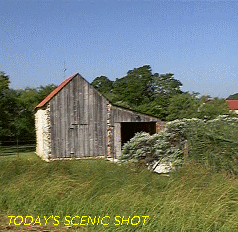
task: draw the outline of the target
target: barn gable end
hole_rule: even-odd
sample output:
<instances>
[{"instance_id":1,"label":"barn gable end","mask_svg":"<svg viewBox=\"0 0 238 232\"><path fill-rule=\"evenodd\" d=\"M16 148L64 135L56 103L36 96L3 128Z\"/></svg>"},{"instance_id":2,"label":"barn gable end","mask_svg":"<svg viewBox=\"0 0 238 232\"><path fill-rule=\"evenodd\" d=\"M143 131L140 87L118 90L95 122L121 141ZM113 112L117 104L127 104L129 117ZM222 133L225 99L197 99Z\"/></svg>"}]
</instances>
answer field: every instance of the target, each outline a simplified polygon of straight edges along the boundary
<instances>
[{"instance_id":1,"label":"barn gable end","mask_svg":"<svg viewBox=\"0 0 238 232\"><path fill-rule=\"evenodd\" d=\"M118 158L121 152L122 138L130 138L126 135L128 131L124 128L132 128L131 130L137 132L138 128L144 128L149 132L154 133L161 122L159 119L114 106L80 75L77 73L65 80L40 103L37 105L35 117L36 125L36 136L37 140L36 153L45 160L61 158L67 158L96 157L100 156Z\"/></svg>"}]
</instances>

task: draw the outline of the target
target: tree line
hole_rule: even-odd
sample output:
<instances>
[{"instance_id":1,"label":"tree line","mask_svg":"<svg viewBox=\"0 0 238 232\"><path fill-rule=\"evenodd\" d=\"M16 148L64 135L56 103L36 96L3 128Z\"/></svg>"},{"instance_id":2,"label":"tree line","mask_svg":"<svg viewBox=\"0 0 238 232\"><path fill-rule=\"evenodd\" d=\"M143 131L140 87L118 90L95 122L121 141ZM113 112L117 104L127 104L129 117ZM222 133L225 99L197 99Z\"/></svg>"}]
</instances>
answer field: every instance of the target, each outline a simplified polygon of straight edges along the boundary
<instances>
[{"instance_id":1,"label":"tree line","mask_svg":"<svg viewBox=\"0 0 238 232\"><path fill-rule=\"evenodd\" d=\"M152 69L149 65L145 65L128 71L126 77L118 78L113 82L109 78L104 76L96 77L92 83L95 88L109 99L113 104L157 117L163 120L168 121L186 118L198 118L208 120L213 119L222 114L235 115L229 111L229 107L225 99L219 98L212 98L209 96L202 96L197 92L190 93L181 91L182 84L180 81L174 78L174 74L170 73L162 74L156 73L152 73Z\"/></svg>"},{"instance_id":2,"label":"tree line","mask_svg":"<svg viewBox=\"0 0 238 232\"><path fill-rule=\"evenodd\" d=\"M199 96L199 93L182 92L181 88L183 84L173 76L175 75L171 73L162 74L154 73L149 65L145 65L128 71L125 77L117 78L114 82L105 76L96 77L91 84L112 103L119 106L160 118L162 120L168 121L176 119L189 118L197 118L209 120L215 118L219 115L224 114L230 115L229 107L225 100L220 98L215 98L211 100L209 96ZM18 139L24 141L35 140L34 110L37 104L45 98L56 86L52 84L36 88L14 89L9 88L10 80L8 75L1 71L0 76L0 141L15 141Z\"/></svg>"},{"instance_id":3,"label":"tree line","mask_svg":"<svg viewBox=\"0 0 238 232\"><path fill-rule=\"evenodd\" d=\"M56 86L52 84L45 86L41 86L37 88L28 88L16 90L9 87L10 79L8 75L1 71L0 74L0 137L0 142L15 141L19 138L19 141L30 141L34 142L35 138L34 110L37 104L47 96Z\"/></svg>"}]
</instances>

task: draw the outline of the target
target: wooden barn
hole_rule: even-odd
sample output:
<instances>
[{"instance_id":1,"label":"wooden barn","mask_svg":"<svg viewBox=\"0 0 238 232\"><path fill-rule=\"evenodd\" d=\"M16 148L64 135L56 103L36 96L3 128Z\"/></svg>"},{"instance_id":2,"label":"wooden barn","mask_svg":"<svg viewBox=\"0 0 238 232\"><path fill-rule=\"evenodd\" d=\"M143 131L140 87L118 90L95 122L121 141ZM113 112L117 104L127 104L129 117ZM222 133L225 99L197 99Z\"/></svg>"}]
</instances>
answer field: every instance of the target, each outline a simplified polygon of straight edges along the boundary
<instances>
[{"instance_id":1,"label":"wooden barn","mask_svg":"<svg viewBox=\"0 0 238 232\"><path fill-rule=\"evenodd\" d=\"M47 160L62 158L70 158L95 157L99 156L116 158L120 157L122 144L126 142L133 137L136 132L144 131L152 134L157 132L163 126L163 122L156 118L119 107L113 105L78 73L76 73L68 78L55 89L41 102L36 107L35 119L36 131L36 152L42 159Z\"/></svg>"}]
</instances>

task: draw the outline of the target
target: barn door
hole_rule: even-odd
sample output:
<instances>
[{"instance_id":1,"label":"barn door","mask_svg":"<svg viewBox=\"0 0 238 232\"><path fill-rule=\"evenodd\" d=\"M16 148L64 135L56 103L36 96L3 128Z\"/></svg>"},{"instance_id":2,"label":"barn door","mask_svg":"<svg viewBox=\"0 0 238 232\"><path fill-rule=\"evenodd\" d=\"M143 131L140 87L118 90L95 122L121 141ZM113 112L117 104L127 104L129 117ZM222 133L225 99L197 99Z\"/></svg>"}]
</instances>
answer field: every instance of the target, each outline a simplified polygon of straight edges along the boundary
<instances>
[{"instance_id":1,"label":"barn door","mask_svg":"<svg viewBox=\"0 0 238 232\"><path fill-rule=\"evenodd\" d=\"M77 150L78 144L78 126L73 124L74 125L71 125L69 133L69 149L70 157L77 157L78 155L78 148Z\"/></svg>"}]
</instances>

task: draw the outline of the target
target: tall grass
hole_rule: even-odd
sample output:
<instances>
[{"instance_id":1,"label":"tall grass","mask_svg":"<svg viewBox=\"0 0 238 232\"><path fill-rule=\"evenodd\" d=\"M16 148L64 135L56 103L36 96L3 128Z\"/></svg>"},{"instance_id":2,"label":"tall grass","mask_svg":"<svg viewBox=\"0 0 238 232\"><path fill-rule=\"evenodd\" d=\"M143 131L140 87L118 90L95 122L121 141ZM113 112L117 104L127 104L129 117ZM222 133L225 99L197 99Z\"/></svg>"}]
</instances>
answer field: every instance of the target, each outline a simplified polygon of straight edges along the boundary
<instances>
[{"instance_id":1,"label":"tall grass","mask_svg":"<svg viewBox=\"0 0 238 232\"><path fill-rule=\"evenodd\" d=\"M52 215L60 217L60 225L64 226L66 216L102 216L111 216L104 221L110 225L97 225L73 226L71 230L79 230L83 227L88 231L234 231L238 230L238 183L237 179L224 173L213 171L191 162L186 163L182 168L167 176L163 176L150 172L146 169L127 164L120 165L99 159L56 161L48 163L36 158L29 159L29 153L27 158L21 155L19 159L10 159L0 157L0 210L8 215L30 215L42 218ZM124 219L135 216L150 216L146 220L144 225L140 222L137 226L127 222L121 223L123 215ZM117 215L120 225L114 220Z\"/></svg>"},{"instance_id":2,"label":"tall grass","mask_svg":"<svg viewBox=\"0 0 238 232\"><path fill-rule=\"evenodd\" d=\"M208 121L202 125L198 127L192 128L187 132L187 139L188 137L190 151L189 152L189 157L195 161L207 166L217 171L222 169L234 174L238 174L238 118L230 118L223 116L221 116L216 119Z\"/></svg>"}]
</instances>

